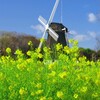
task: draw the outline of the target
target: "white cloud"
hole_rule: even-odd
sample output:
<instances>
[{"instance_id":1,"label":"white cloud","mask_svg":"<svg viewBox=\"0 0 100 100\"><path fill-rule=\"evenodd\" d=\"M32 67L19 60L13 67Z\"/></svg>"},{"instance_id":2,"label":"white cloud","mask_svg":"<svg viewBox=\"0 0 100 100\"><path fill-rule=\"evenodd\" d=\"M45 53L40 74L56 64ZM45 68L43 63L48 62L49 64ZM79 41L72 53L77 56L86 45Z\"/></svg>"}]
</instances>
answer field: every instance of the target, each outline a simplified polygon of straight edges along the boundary
<instances>
[{"instance_id":1,"label":"white cloud","mask_svg":"<svg viewBox=\"0 0 100 100\"><path fill-rule=\"evenodd\" d=\"M91 39L87 37L90 37L88 35L80 34L76 31L75 30L71 30L70 33L71 34L73 35L73 39L78 40L80 42L81 42Z\"/></svg>"},{"instance_id":2,"label":"white cloud","mask_svg":"<svg viewBox=\"0 0 100 100\"><path fill-rule=\"evenodd\" d=\"M69 33L73 35L77 35L79 33L75 32L77 31L71 30Z\"/></svg>"},{"instance_id":3,"label":"white cloud","mask_svg":"<svg viewBox=\"0 0 100 100\"><path fill-rule=\"evenodd\" d=\"M99 33L93 32L94 31L89 31L85 34L80 34L77 32L73 30L74 31L70 31L73 36L74 39L80 41L78 42L83 42L88 40L95 39Z\"/></svg>"},{"instance_id":4,"label":"white cloud","mask_svg":"<svg viewBox=\"0 0 100 100\"><path fill-rule=\"evenodd\" d=\"M44 27L41 25L39 24L35 26L33 24L31 27L32 29L36 31L36 32L40 34L44 32Z\"/></svg>"},{"instance_id":5,"label":"white cloud","mask_svg":"<svg viewBox=\"0 0 100 100\"><path fill-rule=\"evenodd\" d=\"M88 40L95 39L98 33L97 33L93 31L89 31L85 33L87 34L80 34L76 31L75 30L71 30L70 33L71 34L73 35L73 39L80 41L78 42L83 42Z\"/></svg>"},{"instance_id":6,"label":"white cloud","mask_svg":"<svg viewBox=\"0 0 100 100\"><path fill-rule=\"evenodd\" d=\"M35 25L31 25L31 29L32 28L34 32L33 35L38 38L41 38L43 34L44 30L44 27L42 25L38 24L38 25L33 26Z\"/></svg>"},{"instance_id":7,"label":"white cloud","mask_svg":"<svg viewBox=\"0 0 100 100\"><path fill-rule=\"evenodd\" d=\"M89 31L88 33L91 38L96 38L96 34L97 36L96 32L91 32Z\"/></svg>"},{"instance_id":8,"label":"white cloud","mask_svg":"<svg viewBox=\"0 0 100 100\"><path fill-rule=\"evenodd\" d=\"M97 16L93 13L89 13L88 16L88 21L91 22L96 22L97 20Z\"/></svg>"},{"instance_id":9,"label":"white cloud","mask_svg":"<svg viewBox=\"0 0 100 100\"><path fill-rule=\"evenodd\" d=\"M74 39L79 41L80 42L85 41L91 39L86 35L81 35L79 34L75 36Z\"/></svg>"}]
</instances>

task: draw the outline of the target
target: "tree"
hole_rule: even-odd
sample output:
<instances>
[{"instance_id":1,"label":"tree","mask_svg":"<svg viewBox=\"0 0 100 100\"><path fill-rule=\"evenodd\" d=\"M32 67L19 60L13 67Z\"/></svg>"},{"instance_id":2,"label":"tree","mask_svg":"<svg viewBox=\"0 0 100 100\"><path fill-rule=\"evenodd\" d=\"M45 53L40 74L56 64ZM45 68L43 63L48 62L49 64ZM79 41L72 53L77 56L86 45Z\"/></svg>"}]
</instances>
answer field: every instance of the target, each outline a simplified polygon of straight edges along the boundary
<instances>
[{"instance_id":1,"label":"tree","mask_svg":"<svg viewBox=\"0 0 100 100\"><path fill-rule=\"evenodd\" d=\"M31 41L32 41L33 47L31 48L34 48L38 47L39 43L39 40L36 38L32 36L28 35L23 35L12 32L7 33L9 32L4 32L6 33L2 33L0 36L0 55L4 55L7 53L5 52L7 47L10 47L12 51L12 54L15 54L13 53L17 50L15 49L21 49L25 54L30 48L28 45L28 42Z\"/></svg>"},{"instance_id":2,"label":"tree","mask_svg":"<svg viewBox=\"0 0 100 100\"><path fill-rule=\"evenodd\" d=\"M97 59L97 55L95 51L88 48L84 49L86 48L79 48L79 52L80 56L86 56L88 60L92 60L96 61Z\"/></svg>"}]
</instances>

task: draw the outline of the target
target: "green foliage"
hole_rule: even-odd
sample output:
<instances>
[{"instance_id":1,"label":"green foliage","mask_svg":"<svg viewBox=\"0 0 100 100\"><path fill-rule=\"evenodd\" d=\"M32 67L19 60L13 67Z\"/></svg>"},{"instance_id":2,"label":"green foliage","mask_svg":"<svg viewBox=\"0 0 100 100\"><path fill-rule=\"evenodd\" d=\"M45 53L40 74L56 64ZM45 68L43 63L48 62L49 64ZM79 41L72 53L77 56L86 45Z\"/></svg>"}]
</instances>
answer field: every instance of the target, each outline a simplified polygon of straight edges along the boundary
<instances>
[{"instance_id":1,"label":"green foliage","mask_svg":"<svg viewBox=\"0 0 100 100\"><path fill-rule=\"evenodd\" d=\"M0 57L0 100L77 100L99 100L100 98L100 59L96 62L92 61L88 61L86 57L79 57L79 50L77 44L77 42L73 40L73 42L71 39L72 47L70 48L66 46L64 48L59 44L57 44L55 48L56 48L55 52L56 59L52 60L51 54L53 54L50 48L44 47L43 50L42 54L41 51L38 47L36 50L31 50L27 51L28 58L27 59L25 55L20 49L16 50L15 55L16 55L16 59L12 58L9 53L9 55ZM10 48L7 48L7 53L11 52ZM44 61L40 61L41 57Z\"/></svg>"}]
</instances>

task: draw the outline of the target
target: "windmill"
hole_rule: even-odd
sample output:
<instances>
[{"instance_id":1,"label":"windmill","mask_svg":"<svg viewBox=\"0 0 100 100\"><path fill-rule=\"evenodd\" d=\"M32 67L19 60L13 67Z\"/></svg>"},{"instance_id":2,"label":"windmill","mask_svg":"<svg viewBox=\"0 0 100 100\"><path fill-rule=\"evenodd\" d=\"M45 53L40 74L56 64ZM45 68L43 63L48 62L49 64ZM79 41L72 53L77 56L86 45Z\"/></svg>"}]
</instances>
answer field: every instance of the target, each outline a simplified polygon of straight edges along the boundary
<instances>
[{"instance_id":1,"label":"windmill","mask_svg":"<svg viewBox=\"0 0 100 100\"><path fill-rule=\"evenodd\" d=\"M64 27L62 24L59 24L59 23L52 23L57 8L60 0L56 0L55 4L52 11L49 19L48 22L42 16L39 16L38 20L44 26L44 33L43 33L42 39L44 39L45 35L48 32L49 34L48 34L48 39L47 39L49 41L50 40L50 41L56 41L57 42L58 41L59 42L60 39L60 34L58 33L62 31L64 34L66 30L67 33L68 29ZM43 41L40 41L39 47L38 48L41 48L42 47ZM57 29L53 28L52 26L55 26L56 25L57 27L56 27ZM56 31L58 29L59 30L60 27L61 30L59 32L58 31ZM61 26L59 27L59 26ZM64 42L65 42L65 41Z\"/></svg>"}]
</instances>

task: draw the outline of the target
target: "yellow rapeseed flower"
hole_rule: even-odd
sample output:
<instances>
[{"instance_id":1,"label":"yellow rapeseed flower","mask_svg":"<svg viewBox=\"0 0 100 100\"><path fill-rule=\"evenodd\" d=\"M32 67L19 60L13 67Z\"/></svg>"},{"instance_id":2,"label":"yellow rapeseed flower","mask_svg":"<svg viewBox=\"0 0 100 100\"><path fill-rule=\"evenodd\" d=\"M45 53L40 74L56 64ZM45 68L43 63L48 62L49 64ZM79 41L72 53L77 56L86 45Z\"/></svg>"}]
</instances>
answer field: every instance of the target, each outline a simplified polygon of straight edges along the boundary
<instances>
[{"instance_id":1,"label":"yellow rapeseed flower","mask_svg":"<svg viewBox=\"0 0 100 100\"><path fill-rule=\"evenodd\" d=\"M43 51L47 53L49 50L49 48L45 47L44 46Z\"/></svg>"},{"instance_id":2,"label":"yellow rapeseed flower","mask_svg":"<svg viewBox=\"0 0 100 100\"><path fill-rule=\"evenodd\" d=\"M48 75L53 77L57 74L55 73L57 72L53 71Z\"/></svg>"},{"instance_id":3,"label":"yellow rapeseed flower","mask_svg":"<svg viewBox=\"0 0 100 100\"><path fill-rule=\"evenodd\" d=\"M8 88L11 92L13 88L13 87L11 84Z\"/></svg>"},{"instance_id":4,"label":"yellow rapeseed flower","mask_svg":"<svg viewBox=\"0 0 100 100\"><path fill-rule=\"evenodd\" d=\"M46 100L46 97L41 97L40 100Z\"/></svg>"},{"instance_id":5,"label":"yellow rapeseed flower","mask_svg":"<svg viewBox=\"0 0 100 100\"><path fill-rule=\"evenodd\" d=\"M36 48L35 52L36 50L36 53L40 53L41 51L41 49L40 48Z\"/></svg>"},{"instance_id":6,"label":"yellow rapeseed flower","mask_svg":"<svg viewBox=\"0 0 100 100\"><path fill-rule=\"evenodd\" d=\"M18 49L15 51L15 54L20 55L22 55L22 51Z\"/></svg>"},{"instance_id":7,"label":"yellow rapeseed flower","mask_svg":"<svg viewBox=\"0 0 100 100\"><path fill-rule=\"evenodd\" d=\"M78 98L78 94L74 94L74 98L77 99Z\"/></svg>"},{"instance_id":8,"label":"yellow rapeseed flower","mask_svg":"<svg viewBox=\"0 0 100 100\"><path fill-rule=\"evenodd\" d=\"M27 55L30 56L31 56L32 52L31 54L31 51L27 51Z\"/></svg>"},{"instance_id":9,"label":"yellow rapeseed flower","mask_svg":"<svg viewBox=\"0 0 100 100\"><path fill-rule=\"evenodd\" d=\"M73 44L76 45L78 45L78 41L76 40L74 40Z\"/></svg>"},{"instance_id":10,"label":"yellow rapeseed flower","mask_svg":"<svg viewBox=\"0 0 100 100\"><path fill-rule=\"evenodd\" d=\"M35 96L35 93L33 92L31 92L31 96Z\"/></svg>"},{"instance_id":11,"label":"yellow rapeseed flower","mask_svg":"<svg viewBox=\"0 0 100 100\"><path fill-rule=\"evenodd\" d=\"M43 56L40 52L38 55L39 58L43 58Z\"/></svg>"},{"instance_id":12,"label":"yellow rapeseed flower","mask_svg":"<svg viewBox=\"0 0 100 100\"><path fill-rule=\"evenodd\" d=\"M39 42L44 42L46 40L43 38L39 40L41 41Z\"/></svg>"},{"instance_id":13,"label":"yellow rapeseed flower","mask_svg":"<svg viewBox=\"0 0 100 100\"><path fill-rule=\"evenodd\" d=\"M29 41L28 44L29 46L33 45L32 41Z\"/></svg>"},{"instance_id":14,"label":"yellow rapeseed flower","mask_svg":"<svg viewBox=\"0 0 100 100\"><path fill-rule=\"evenodd\" d=\"M41 83L37 83L36 86L37 88L41 88L42 86L42 84Z\"/></svg>"},{"instance_id":15,"label":"yellow rapeseed flower","mask_svg":"<svg viewBox=\"0 0 100 100\"><path fill-rule=\"evenodd\" d=\"M85 92L84 93L87 91L87 87L85 86L81 88L81 92Z\"/></svg>"},{"instance_id":16,"label":"yellow rapeseed flower","mask_svg":"<svg viewBox=\"0 0 100 100\"><path fill-rule=\"evenodd\" d=\"M57 93L57 97L61 99L62 99L64 94L63 93L62 91L58 91Z\"/></svg>"},{"instance_id":17,"label":"yellow rapeseed flower","mask_svg":"<svg viewBox=\"0 0 100 100\"><path fill-rule=\"evenodd\" d=\"M54 80L53 78L52 83L56 83L57 82L55 78Z\"/></svg>"},{"instance_id":18,"label":"yellow rapeseed flower","mask_svg":"<svg viewBox=\"0 0 100 100\"><path fill-rule=\"evenodd\" d=\"M27 67L24 65L24 63L20 64L19 65L18 63L17 68L22 71L23 70Z\"/></svg>"},{"instance_id":19,"label":"yellow rapeseed flower","mask_svg":"<svg viewBox=\"0 0 100 100\"><path fill-rule=\"evenodd\" d=\"M73 43L74 41L75 40L71 39L70 38L69 43Z\"/></svg>"},{"instance_id":20,"label":"yellow rapeseed flower","mask_svg":"<svg viewBox=\"0 0 100 100\"><path fill-rule=\"evenodd\" d=\"M96 98L97 96L98 98L98 93L93 93L92 96Z\"/></svg>"},{"instance_id":21,"label":"yellow rapeseed flower","mask_svg":"<svg viewBox=\"0 0 100 100\"><path fill-rule=\"evenodd\" d=\"M64 78L66 78L67 74L65 71L61 73L59 73L59 77L63 79Z\"/></svg>"},{"instance_id":22,"label":"yellow rapeseed flower","mask_svg":"<svg viewBox=\"0 0 100 100\"><path fill-rule=\"evenodd\" d=\"M26 88L21 87L23 88L20 88L19 93L21 95L23 95L27 93L28 92L24 89Z\"/></svg>"},{"instance_id":23,"label":"yellow rapeseed flower","mask_svg":"<svg viewBox=\"0 0 100 100\"><path fill-rule=\"evenodd\" d=\"M58 52L61 48L62 50L63 45L62 47L62 44L58 43L56 46L56 49Z\"/></svg>"},{"instance_id":24,"label":"yellow rapeseed flower","mask_svg":"<svg viewBox=\"0 0 100 100\"><path fill-rule=\"evenodd\" d=\"M37 90L36 93L38 95L43 93L43 90Z\"/></svg>"},{"instance_id":25,"label":"yellow rapeseed flower","mask_svg":"<svg viewBox=\"0 0 100 100\"><path fill-rule=\"evenodd\" d=\"M6 51L8 54L11 53L11 48L7 47L9 48L6 48Z\"/></svg>"},{"instance_id":26,"label":"yellow rapeseed flower","mask_svg":"<svg viewBox=\"0 0 100 100\"><path fill-rule=\"evenodd\" d=\"M69 54L70 52L70 48L67 46L65 46L63 50L64 52Z\"/></svg>"},{"instance_id":27,"label":"yellow rapeseed flower","mask_svg":"<svg viewBox=\"0 0 100 100\"><path fill-rule=\"evenodd\" d=\"M48 69L52 69L54 67L54 63L50 63L52 64L49 64Z\"/></svg>"}]
</instances>

